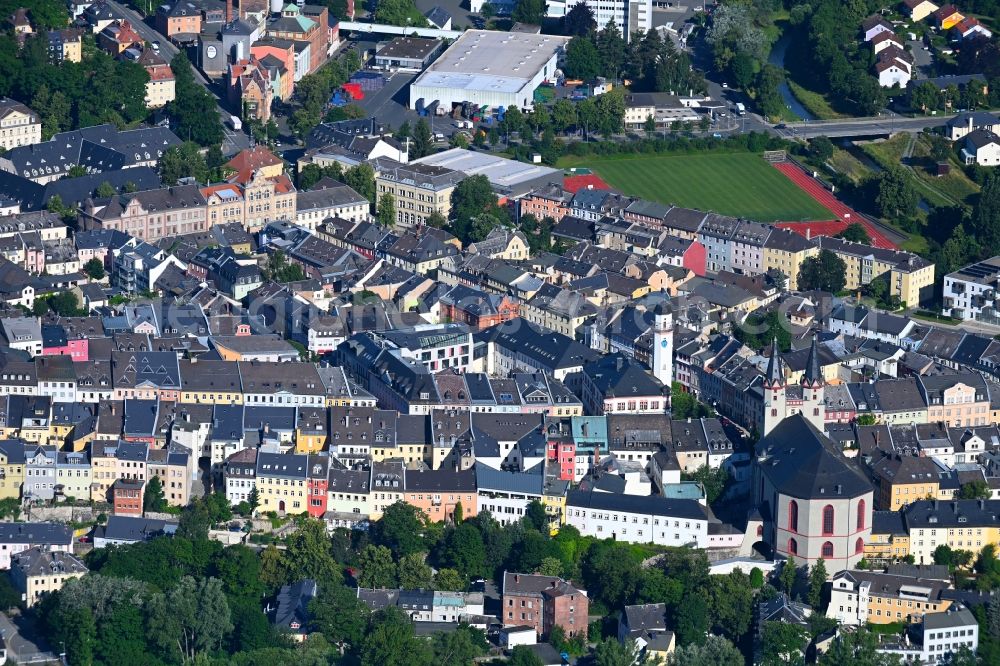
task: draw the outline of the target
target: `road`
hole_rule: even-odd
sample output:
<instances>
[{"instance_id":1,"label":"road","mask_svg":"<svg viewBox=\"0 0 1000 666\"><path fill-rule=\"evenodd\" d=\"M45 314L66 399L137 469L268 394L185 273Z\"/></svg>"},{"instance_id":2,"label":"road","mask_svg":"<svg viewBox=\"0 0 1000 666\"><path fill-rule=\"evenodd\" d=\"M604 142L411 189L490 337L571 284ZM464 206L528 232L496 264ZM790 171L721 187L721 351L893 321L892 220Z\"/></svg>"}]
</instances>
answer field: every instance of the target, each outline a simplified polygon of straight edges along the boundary
<instances>
[{"instance_id":1,"label":"road","mask_svg":"<svg viewBox=\"0 0 1000 666\"><path fill-rule=\"evenodd\" d=\"M882 134L886 135L899 132L919 132L928 128L940 126L956 115L954 114L910 118L887 113L883 116L871 118L861 118L827 121L816 121L789 123L784 128L775 131L781 136L788 138L810 138L818 136L839 137L861 136Z\"/></svg>"},{"instance_id":2,"label":"road","mask_svg":"<svg viewBox=\"0 0 1000 666\"><path fill-rule=\"evenodd\" d=\"M59 659L57 655L23 636L19 633L21 627L30 628L30 624L23 615L16 617L16 623L6 613L0 613L0 635L3 639L9 654L18 664L25 664L58 663Z\"/></svg>"},{"instance_id":3,"label":"road","mask_svg":"<svg viewBox=\"0 0 1000 666\"><path fill-rule=\"evenodd\" d=\"M159 52L162 57L169 62L179 53L180 49L166 37L147 24L139 13L132 9L123 5L115 0L106 0L107 4L120 15L126 17L142 38L150 43L159 42ZM249 137L241 132L234 132L226 127L226 138L223 145L223 154L233 154L249 146ZM224 126L232 114L222 106L221 99L214 89L212 84L197 68L192 67L195 80L204 87L215 99L218 112Z\"/></svg>"}]
</instances>

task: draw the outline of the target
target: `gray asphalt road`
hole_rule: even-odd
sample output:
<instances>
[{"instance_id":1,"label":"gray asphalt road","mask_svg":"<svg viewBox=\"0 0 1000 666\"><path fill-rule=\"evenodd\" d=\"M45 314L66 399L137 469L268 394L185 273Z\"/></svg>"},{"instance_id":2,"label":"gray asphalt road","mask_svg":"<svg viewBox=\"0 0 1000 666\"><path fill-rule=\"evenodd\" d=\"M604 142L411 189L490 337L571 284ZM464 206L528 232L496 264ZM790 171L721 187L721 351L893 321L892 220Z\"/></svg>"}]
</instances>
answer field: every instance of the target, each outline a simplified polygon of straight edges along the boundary
<instances>
[{"instance_id":1,"label":"gray asphalt road","mask_svg":"<svg viewBox=\"0 0 1000 666\"><path fill-rule=\"evenodd\" d=\"M919 132L927 128L940 126L955 115L945 115L910 118L892 115L873 118L864 118L835 121L788 123L786 128L778 131L780 135L791 138L809 138L823 135L831 137L838 137L862 135L868 132Z\"/></svg>"},{"instance_id":2,"label":"gray asphalt road","mask_svg":"<svg viewBox=\"0 0 1000 666\"><path fill-rule=\"evenodd\" d=\"M19 632L29 630L30 626L25 617L20 615L17 619L17 624L6 614L0 612L0 633L11 656L20 664L54 662L58 661L58 656L49 651L48 646L34 642L24 636Z\"/></svg>"}]
</instances>

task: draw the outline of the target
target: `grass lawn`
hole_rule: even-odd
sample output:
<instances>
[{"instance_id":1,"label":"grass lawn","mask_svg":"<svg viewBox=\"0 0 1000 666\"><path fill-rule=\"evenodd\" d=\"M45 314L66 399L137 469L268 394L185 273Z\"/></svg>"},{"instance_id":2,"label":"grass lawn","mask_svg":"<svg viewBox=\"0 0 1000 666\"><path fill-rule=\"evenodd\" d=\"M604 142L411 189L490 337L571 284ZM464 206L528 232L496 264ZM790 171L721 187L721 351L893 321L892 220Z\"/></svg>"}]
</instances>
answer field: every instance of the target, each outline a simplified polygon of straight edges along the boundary
<instances>
[{"instance_id":1,"label":"grass lawn","mask_svg":"<svg viewBox=\"0 0 1000 666\"><path fill-rule=\"evenodd\" d=\"M560 161L559 167L584 166L590 168L612 186L627 194L659 202L754 219L763 222L821 220L833 219L832 213L815 201L757 154L735 153L731 154L662 155L656 156L628 155L613 158L591 157Z\"/></svg>"},{"instance_id":2,"label":"grass lawn","mask_svg":"<svg viewBox=\"0 0 1000 666\"><path fill-rule=\"evenodd\" d=\"M929 145L923 137L918 137L915 142L909 162L917 191L927 202L936 206L947 206L961 203L968 204L972 197L979 192L979 186L968 178L955 160L951 160L952 172L943 176L936 176L927 169L932 167ZM859 144L863 151L884 167L899 165L909 140L907 134L900 134L886 141Z\"/></svg>"},{"instance_id":3,"label":"grass lawn","mask_svg":"<svg viewBox=\"0 0 1000 666\"><path fill-rule=\"evenodd\" d=\"M825 97L821 94L807 89L792 80L788 80L788 84L792 93L799 102L811 113L819 119L824 120L845 118L847 115L834 110Z\"/></svg>"},{"instance_id":4,"label":"grass lawn","mask_svg":"<svg viewBox=\"0 0 1000 666\"><path fill-rule=\"evenodd\" d=\"M832 166L839 172L848 177L853 183L858 184L872 175L872 170L849 152L839 147L835 147L833 156L829 161Z\"/></svg>"}]
</instances>

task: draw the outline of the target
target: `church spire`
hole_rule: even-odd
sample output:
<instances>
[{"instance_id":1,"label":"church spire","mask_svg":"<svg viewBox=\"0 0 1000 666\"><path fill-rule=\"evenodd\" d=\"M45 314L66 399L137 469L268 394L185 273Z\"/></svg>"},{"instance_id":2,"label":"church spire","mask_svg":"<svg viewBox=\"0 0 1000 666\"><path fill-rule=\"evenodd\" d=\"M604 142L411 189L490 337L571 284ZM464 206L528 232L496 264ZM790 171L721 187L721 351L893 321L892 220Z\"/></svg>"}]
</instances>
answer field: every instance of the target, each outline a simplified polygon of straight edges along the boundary
<instances>
[{"instance_id":1,"label":"church spire","mask_svg":"<svg viewBox=\"0 0 1000 666\"><path fill-rule=\"evenodd\" d=\"M781 387L785 385L785 380L784 367L780 357L780 350L775 336L772 343L771 354L764 382L766 387L773 388Z\"/></svg>"},{"instance_id":2,"label":"church spire","mask_svg":"<svg viewBox=\"0 0 1000 666\"><path fill-rule=\"evenodd\" d=\"M823 377L820 370L820 365L818 355L817 338L814 334L812 341L801 385L815 388L823 385Z\"/></svg>"}]
</instances>

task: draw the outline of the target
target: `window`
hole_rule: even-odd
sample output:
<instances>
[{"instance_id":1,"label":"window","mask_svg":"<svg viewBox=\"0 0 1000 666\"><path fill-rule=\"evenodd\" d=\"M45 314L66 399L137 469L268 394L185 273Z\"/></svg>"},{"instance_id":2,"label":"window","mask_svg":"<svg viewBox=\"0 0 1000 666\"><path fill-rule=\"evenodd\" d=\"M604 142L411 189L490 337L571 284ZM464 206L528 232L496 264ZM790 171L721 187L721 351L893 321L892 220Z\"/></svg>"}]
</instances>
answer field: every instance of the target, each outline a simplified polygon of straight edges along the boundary
<instances>
[{"instance_id":1,"label":"window","mask_svg":"<svg viewBox=\"0 0 1000 666\"><path fill-rule=\"evenodd\" d=\"M865 514L866 504L864 499L860 499L857 509L857 530L859 531L865 529Z\"/></svg>"},{"instance_id":2,"label":"window","mask_svg":"<svg viewBox=\"0 0 1000 666\"><path fill-rule=\"evenodd\" d=\"M825 558L833 557L833 544L828 541L823 543L822 550L822 556Z\"/></svg>"},{"instance_id":3,"label":"window","mask_svg":"<svg viewBox=\"0 0 1000 666\"><path fill-rule=\"evenodd\" d=\"M855 545L855 553L858 554L862 553L864 549L864 542L862 538L857 538Z\"/></svg>"},{"instance_id":4,"label":"window","mask_svg":"<svg viewBox=\"0 0 1000 666\"><path fill-rule=\"evenodd\" d=\"M798 531L798 506L796 501L792 500L789 504L788 509L788 529L791 531Z\"/></svg>"},{"instance_id":5,"label":"window","mask_svg":"<svg viewBox=\"0 0 1000 666\"><path fill-rule=\"evenodd\" d=\"M791 554L797 554L797 542L794 538L790 538L788 542L788 552Z\"/></svg>"},{"instance_id":6,"label":"window","mask_svg":"<svg viewBox=\"0 0 1000 666\"><path fill-rule=\"evenodd\" d=\"M830 505L826 505L823 510L823 516L822 531L823 535L832 535L834 528L834 508Z\"/></svg>"}]
</instances>

